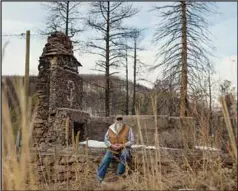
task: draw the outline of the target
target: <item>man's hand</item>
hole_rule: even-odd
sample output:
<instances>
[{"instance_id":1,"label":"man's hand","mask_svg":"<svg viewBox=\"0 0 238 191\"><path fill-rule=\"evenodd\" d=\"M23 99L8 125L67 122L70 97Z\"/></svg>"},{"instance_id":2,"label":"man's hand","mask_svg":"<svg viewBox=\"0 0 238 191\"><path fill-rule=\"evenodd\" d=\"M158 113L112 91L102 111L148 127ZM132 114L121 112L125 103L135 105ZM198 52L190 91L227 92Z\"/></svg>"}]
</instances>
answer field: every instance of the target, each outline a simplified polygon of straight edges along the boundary
<instances>
[{"instance_id":1,"label":"man's hand","mask_svg":"<svg viewBox=\"0 0 238 191\"><path fill-rule=\"evenodd\" d=\"M123 144L113 144L111 145L112 149L117 150L121 150L119 149L123 148Z\"/></svg>"},{"instance_id":2,"label":"man's hand","mask_svg":"<svg viewBox=\"0 0 238 191\"><path fill-rule=\"evenodd\" d=\"M116 144L112 144L111 147L113 150L118 150L118 146Z\"/></svg>"},{"instance_id":3,"label":"man's hand","mask_svg":"<svg viewBox=\"0 0 238 191\"><path fill-rule=\"evenodd\" d=\"M123 144L117 144L118 148L121 149L124 147Z\"/></svg>"}]
</instances>

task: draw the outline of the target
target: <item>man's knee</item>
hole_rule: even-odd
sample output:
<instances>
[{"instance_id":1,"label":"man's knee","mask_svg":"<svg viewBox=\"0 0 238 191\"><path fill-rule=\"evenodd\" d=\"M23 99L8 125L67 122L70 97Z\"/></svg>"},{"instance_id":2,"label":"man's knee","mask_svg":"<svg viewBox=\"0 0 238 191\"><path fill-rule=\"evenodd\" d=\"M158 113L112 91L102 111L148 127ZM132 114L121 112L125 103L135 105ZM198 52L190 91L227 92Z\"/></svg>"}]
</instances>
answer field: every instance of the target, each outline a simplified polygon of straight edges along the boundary
<instances>
[{"instance_id":1,"label":"man's knee","mask_svg":"<svg viewBox=\"0 0 238 191\"><path fill-rule=\"evenodd\" d=\"M104 156L103 160L109 160L113 158L113 153L112 152L107 150L107 151Z\"/></svg>"},{"instance_id":2,"label":"man's knee","mask_svg":"<svg viewBox=\"0 0 238 191\"><path fill-rule=\"evenodd\" d=\"M126 160L127 160L127 161L131 159L131 157L129 149L126 148L122 150L121 153L122 157Z\"/></svg>"}]
</instances>

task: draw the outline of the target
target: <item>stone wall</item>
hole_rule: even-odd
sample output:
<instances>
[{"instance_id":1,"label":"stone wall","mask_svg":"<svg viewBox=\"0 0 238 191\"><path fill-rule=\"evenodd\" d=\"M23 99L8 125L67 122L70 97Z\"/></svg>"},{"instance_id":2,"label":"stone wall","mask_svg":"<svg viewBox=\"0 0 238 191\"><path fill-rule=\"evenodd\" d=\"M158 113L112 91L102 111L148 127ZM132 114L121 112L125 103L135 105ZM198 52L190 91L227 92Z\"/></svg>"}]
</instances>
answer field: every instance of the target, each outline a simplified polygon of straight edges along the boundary
<instances>
[{"instance_id":1,"label":"stone wall","mask_svg":"<svg viewBox=\"0 0 238 191\"><path fill-rule=\"evenodd\" d=\"M157 116L157 128L159 135L159 145L172 148L183 148L186 144L182 141L186 140L189 144L189 146L196 144L198 145L198 139L202 139L201 128L202 127L196 126L195 122L192 118L188 117L184 118L163 116ZM155 125L155 120L154 116L144 115L138 116L124 116L124 121L132 128L135 135L136 141L138 145L142 143L139 133L139 127L141 127L142 132L142 136L146 145L154 145ZM88 131L89 139L94 140L103 141L105 133L110 125L114 122L114 117L91 117ZM213 140L213 145L217 148L221 148L226 151L227 144L230 144L230 140L225 121L223 117L218 118L214 119L214 127L213 132L214 136L213 139L210 135L210 140ZM237 142L237 123L235 118L230 118L233 130L233 134L235 135L235 139ZM210 144L209 140L203 140L208 142L206 143Z\"/></svg>"},{"instance_id":2,"label":"stone wall","mask_svg":"<svg viewBox=\"0 0 238 191\"><path fill-rule=\"evenodd\" d=\"M31 159L38 174L37 179L42 183L51 183L73 181L77 180L77 182L89 180L94 180L96 186L97 182L95 177L95 173L105 153L105 149L99 148L90 148L80 147L77 152L72 148L66 148L59 151L49 150L49 149L43 152L39 152L31 151L32 155ZM144 171L142 167L143 161L141 156L145 156L145 160L147 169L149 169L151 166L160 165L161 163L163 176L172 171L176 171L176 167L186 171L187 167L184 163L184 157L186 157L189 164L192 169L202 168L203 162L207 164L206 160L204 161L204 153L208 158L208 156L215 160L219 156L221 156L222 161L227 165L233 164L231 158L227 155L217 152L213 152L197 150L190 150L190 152L186 152L186 150L180 149L159 149L160 156L160 160L156 159L156 151L148 149L144 150L140 148L132 149L131 152L133 160L129 167L129 173L132 173L136 171L143 175ZM106 178L111 175L115 174L116 169L116 165L112 163L109 168Z\"/></svg>"},{"instance_id":3,"label":"stone wall","mask_svg":"<svg viewBox=\"0 0 238 191\"><path fill-rule=\"evenodd\" d=\"M195 144L196 140L196 134L195 123L193 119L189 117L183 118L176 117L158 116L157 119L157 125L155 128L155 121L154 116L146 116L140 115L142 116L124 116L124 121L128 126L132 127L135 137L136 143L138 144L155 145L155 133L157 129L159 136L159 142L160 146L163 146L173 148L182 148L187 146L191 147ZM114 117L103 118L101 117L91 117L89 125L89 139L103 141L105 133L110 125L114 122Z\"/></svg>"},{"instance_id":4,"label":"stone wall","mask_svg":"<svg viewBox=\"0 0 238 191\"><path fill-rule=\"evenodd\" d=\"M52 182L50 183L59 182L63 182L69 180L75 180L79 178L81 178L85 175L86 167L88 167L89 173L93 173L92 169L96 169L96 165L98 165L97 159L96 161L93 156L79 155L75 154L75 152L68 152L60 151L62 152L55 154L54 152L46 151L48 152L34 153L32 151L32 161L36 170L38 174L38 178L40 182ZM90 170L89 168L90 165Z\"/></svg>"}]
</instances>

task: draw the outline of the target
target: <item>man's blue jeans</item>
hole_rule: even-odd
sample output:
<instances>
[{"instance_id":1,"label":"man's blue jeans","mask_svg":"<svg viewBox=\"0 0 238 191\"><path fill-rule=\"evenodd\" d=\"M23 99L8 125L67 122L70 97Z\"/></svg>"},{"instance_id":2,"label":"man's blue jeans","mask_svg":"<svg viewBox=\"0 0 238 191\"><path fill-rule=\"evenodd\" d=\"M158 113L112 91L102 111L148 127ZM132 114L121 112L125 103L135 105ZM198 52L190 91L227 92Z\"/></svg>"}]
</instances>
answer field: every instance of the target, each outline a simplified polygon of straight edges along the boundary
<instances>
[{"instance_id":1,"label":"man's blue jeans","mask_svg":"<svg viewBox=\"0 0 238 191\"><path fill-rule=\"evenodd\" d=\"M107 169L111 162L114 154L109 150L107 150L106 155L105 153L104 157L97 170L97 176L100 181L102 181L104 178L107 172ZM122 175L125 171L125 164L131 159L129 150L130 149L126 148L119 152L119 158L120 162L117 167L116 175Z\"/></svg>"}]
</instances>

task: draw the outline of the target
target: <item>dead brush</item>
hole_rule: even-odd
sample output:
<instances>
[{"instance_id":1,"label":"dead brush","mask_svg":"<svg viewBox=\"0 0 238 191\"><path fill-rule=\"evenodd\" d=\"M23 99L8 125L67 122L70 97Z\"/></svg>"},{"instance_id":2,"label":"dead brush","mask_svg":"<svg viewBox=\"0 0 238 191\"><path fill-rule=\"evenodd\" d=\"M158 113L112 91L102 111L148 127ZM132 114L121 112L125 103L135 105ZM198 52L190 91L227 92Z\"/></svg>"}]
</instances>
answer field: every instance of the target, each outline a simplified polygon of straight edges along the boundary
<instances>
[{"instance_id":1,"label":"dead brush","mask_svg":"<svg viewBox=\"0 0 238 191\"><path fill-rule=\"evenodd\" d=\"M168 154L165 159L164 159L165 155L159 151L161 149L155 150L153 154L149 153L145 148L142 148L142 155L139 160L140 164L135 166L134 172L125 179L124 182L126 189L133 190L169 190L173 189L196 190L204 189L211 190L237 190L237 163L234 161L237 161L237 146L233 128L226 104L223 101L222 108L227 130L229 134L230 149L230 158L232 158L233 164L232 167L224 165L224 159L221 152L215 151L190 149L183 153L180 161L174 160L172 155ZM198 119L201 125L199 136L197 136L199 144L207 147L212 146L214 142L214 138L209 135L208 131L210 119L205 116L206 111L202 111L200 116L198 114ZM146 133L142 133L142 129L145 129L146 124L142 124L141 120L139 117L139 109L137 109L137 124L139 136L139 143L143 144L145 143L144 138ZM160 124L157 121L156 97L153 93L152 98L152 106L155 118L155 126L159 128ZM169 163L170 168L168 172L168 166L163 166L161 162L166 159ZM159 136L155 136L155 148L158 148L159 142ZM156 127L156 129L154 134L159 133ZM216 141L222 142L222 140L218 140Z\"/></svg>"}]
</instances>

